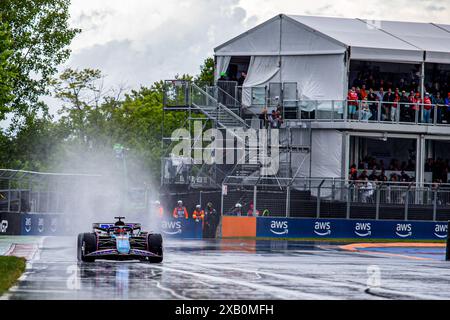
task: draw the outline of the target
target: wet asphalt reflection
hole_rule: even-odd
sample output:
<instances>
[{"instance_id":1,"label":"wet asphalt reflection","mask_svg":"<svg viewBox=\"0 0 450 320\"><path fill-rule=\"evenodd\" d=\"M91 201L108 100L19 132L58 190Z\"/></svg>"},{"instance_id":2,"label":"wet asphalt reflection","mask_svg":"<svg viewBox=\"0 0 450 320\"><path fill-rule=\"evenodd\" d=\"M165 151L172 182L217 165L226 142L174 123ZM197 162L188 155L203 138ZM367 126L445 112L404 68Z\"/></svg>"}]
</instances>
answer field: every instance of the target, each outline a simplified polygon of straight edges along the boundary
<instances>
[{"instance_id":1,"label":"wet asphalt reflection","mask_svg":"<svg viewBox=\"0 0 450 320\"><path fill-rule=\"evenodd\" d=\"M76 259L76 238L46 238L37 258L31 262L27 271L19 283L3 298L16 299L417 299L450 298L450 265L444 261L418 260L374 254L353 253L340 250L336 244L275 241L210 240L165 240L164 263L152 264L135 261L105 261L99 260L94 263L79 263Z\"/></svg>"}]
</instances>

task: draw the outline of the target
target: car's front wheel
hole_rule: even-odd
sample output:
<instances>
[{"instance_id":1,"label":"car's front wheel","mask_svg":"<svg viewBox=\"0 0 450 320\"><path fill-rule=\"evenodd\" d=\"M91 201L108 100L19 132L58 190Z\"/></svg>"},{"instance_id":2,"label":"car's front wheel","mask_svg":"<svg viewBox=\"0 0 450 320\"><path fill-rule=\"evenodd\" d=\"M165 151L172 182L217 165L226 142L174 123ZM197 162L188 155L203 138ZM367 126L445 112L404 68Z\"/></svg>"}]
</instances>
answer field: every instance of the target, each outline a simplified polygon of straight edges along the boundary
<instances>
[{"instance_id":1,"label":"car's front wheel","mask_svg":"<svg viewBox=\"0 0 450 320\"><path fill-rule=\"evenodd\" d=\"M148 251L158 255L160 257L149 257L149 262L152 263L161 263L163 260L163 251L162 244L163 242L161 234L149 234L147 237Z\"/></svg>"},{"instance_id":2,"label":"car's front wheel","mask_svg":"<svg viewBox=\"0 0 450 320\"><path fill-rule=\"evenodd\" d=\"M96 251L96 235L92 233L83 233L78 235L78 242L77 255L78 261L89 262L94 262L96 258L92 257L87 257L88 254Z\"/></svg>"}]
</instances>

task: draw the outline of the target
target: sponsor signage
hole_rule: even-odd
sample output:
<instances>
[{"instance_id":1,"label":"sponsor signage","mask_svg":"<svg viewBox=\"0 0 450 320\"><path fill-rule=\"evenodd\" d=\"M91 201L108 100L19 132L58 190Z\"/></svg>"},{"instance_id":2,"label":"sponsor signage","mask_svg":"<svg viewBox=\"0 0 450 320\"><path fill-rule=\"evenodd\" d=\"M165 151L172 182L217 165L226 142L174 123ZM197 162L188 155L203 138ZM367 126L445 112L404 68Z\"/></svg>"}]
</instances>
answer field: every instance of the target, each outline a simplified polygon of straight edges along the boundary
<instances>
[{"instance_id":1,"label":"sponsor signage","mask_svg":"<svg viewBox=\"0 0 450 320\"><path fill-rule=\"evenodd\" d=\"M197 239L202 239L202 223L196 221L192 219L187 219L181 218L179 219L172 219L162 220L160 224L160 231L163 236L174 238Z\"/></svg>"},{"instance_id":2,"label":"sponsor signage","mask_svg":"<svg viewBox=\"0 0 450 320\"><path fill-rule=\"evenodd\" d=\"M0 236L3 235L20 235L20 214L16 213L0 213Z\"/></svg>"},{"instance_id":3,"label":"sponsor signage","mask_svg":"<svg viewBox=\"0 0 450 320\"><path fill-rule=\"evenodd\" d=\"M20 222L21 230L21 235L58 235L62 234L63 230L63 225L62 221L61 216L57 215L45 214L21 214L21 224Z\"/></svg>"},{"instance_id":4,"label":"sponsor signage","mask_svg":"<svg viewBox=\"0 0 450 320\"><path fill-rule=\"evenodd\" d=\"M334 219L318 219L257 217L256 237L287 238L326 238L357 239L405 239L428 240L442 240L447 238L448 227L446 222L412 221L380 220L356 220Z\"/></svg>"}]
</instances>

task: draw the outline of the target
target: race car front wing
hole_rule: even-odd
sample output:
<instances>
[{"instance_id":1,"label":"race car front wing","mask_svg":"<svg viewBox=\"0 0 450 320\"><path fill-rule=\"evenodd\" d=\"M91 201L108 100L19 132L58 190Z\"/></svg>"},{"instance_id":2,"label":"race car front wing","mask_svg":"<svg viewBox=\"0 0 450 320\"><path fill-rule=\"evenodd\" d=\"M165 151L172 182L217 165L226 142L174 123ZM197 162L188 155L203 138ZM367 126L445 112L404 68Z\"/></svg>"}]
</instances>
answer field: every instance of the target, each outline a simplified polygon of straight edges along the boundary
<instances>
[{"instance_id":1,"label":"race car front wing","mask_svg":"<svg viewBox=\"0 0 450 320\"><path fill-rule=\"evenodd\" d=\"M88 254L85 256L89 257L89 256L93 257L112 256L117 255L115 256L128 257L132 256L141 257L160 257L160 256L152 252L138 249L131 249L128 254L119 253L117 249L106 249L104 250L99 250Z\"/></svg>"}]
</instances>

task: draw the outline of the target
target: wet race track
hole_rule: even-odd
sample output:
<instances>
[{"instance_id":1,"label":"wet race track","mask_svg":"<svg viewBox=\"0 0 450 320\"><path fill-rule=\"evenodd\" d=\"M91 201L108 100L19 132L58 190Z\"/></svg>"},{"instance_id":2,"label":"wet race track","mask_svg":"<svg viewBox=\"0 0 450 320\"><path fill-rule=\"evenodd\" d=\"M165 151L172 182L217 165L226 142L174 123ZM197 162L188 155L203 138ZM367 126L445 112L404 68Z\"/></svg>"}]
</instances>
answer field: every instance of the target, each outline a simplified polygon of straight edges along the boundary
<instances>
[{"instance_id":1,"label":"wet race track","mask_svg":"<svg viewBox=\"0 0 450 320\"><path fill-rule=\"evenodd\" d=\"M76 258L76 238L42 238L41 248L34 256L21 280L3 299L421 299L450 298L450 264L444 261L444 248L424 249L410 249L403 254L375 249L367 249L363 252L350 252L337 245L270 241L219 240L215 241L195 240L165 240L165 256L163 264L153 264L138 262L123 262L97 261L93 263L77 263Z\"/></svg>"}]
</instances>

